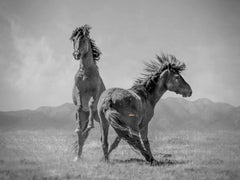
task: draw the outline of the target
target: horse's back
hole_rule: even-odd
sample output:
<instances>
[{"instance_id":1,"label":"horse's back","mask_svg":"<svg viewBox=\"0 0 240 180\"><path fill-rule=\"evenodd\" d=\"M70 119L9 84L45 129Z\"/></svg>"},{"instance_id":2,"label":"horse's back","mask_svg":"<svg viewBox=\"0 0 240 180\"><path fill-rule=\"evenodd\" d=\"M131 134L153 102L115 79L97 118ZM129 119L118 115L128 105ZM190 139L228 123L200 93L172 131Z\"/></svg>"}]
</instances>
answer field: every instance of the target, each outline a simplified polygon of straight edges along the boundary
<instances>
[{"instance_id":1,"label":"horse's back","mask_svg":"<svg viewBox=\"0 0 240 180\"><path fill-rule=\"evenodd\" d=\"M128 90L120 88L112 88L105 90L100 97L99 103L102 104L103 104L107 102L111 102L111 105L116 106L120 106L118 107L124 106L128 106L132 104L136 103L137 100L135 96Z\"/></svg>"}]
</instances>

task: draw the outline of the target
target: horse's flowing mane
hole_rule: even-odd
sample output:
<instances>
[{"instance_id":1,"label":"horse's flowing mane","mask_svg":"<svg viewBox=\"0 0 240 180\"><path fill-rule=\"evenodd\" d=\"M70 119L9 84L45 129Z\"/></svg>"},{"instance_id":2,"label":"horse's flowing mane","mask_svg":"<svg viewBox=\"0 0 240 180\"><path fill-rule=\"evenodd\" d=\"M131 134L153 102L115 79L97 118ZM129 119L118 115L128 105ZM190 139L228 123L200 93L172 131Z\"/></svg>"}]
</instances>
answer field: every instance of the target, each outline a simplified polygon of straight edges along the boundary
<instances>
[{"instance_id":1,"label":"horse's flowing mane","mask_svg":"<svg viewBox=\"0 0 240 180\"><path fill-rule=\"evenodd\" d=\"M131 90L135 91L138 94L145 98L147 97L148 93L151 93L154 88L159 77L162 72L167 69L173 70L178 73L180 74L181 72L185 70L186 66L185 63L179 61L175 56L171 55L166 55L162 53L161 56L156 55L156 59L157 60L144 63L145 65L145 71L146 72L142 73L142 77L137 78L132 87Z\"/></svg>"},{"instance_id":2,"label":"horse's flowing mane","mask_svg":"<svg viewBox=\"0 0 240 180\"><path fill-rule=\"evenodd\" d=\"M76 37L83 36L87 36L90 41L90 43L92 50L93 57L94 61L98 61L100 59L100 55L102 54L98 47L96 45L94 40L90 38L89 34L90 32L91 27L89 25L85 24L84 26L78 27L73 31L71 37L70 35L70 40L72 40Z\"/></svg>"}]
</instances>

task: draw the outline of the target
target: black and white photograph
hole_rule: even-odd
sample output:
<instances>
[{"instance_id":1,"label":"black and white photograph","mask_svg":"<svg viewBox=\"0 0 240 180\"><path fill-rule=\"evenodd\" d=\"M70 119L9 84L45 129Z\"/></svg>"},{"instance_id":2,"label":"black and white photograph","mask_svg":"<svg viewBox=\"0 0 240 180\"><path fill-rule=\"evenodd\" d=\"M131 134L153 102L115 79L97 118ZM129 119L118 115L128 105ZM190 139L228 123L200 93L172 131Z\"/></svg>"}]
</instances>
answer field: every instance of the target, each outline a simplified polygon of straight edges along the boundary
<instances>
[{"instance_id":1,"label":"black and white photograph","mask_svg":"<svg viewBox=\"0 0 240 180\"><path fill-rule=\"evenodd\" d=\"M240 4L238 0L89 0L0 0L0 180L240 180Z\"/></svg>"}]
</instances>

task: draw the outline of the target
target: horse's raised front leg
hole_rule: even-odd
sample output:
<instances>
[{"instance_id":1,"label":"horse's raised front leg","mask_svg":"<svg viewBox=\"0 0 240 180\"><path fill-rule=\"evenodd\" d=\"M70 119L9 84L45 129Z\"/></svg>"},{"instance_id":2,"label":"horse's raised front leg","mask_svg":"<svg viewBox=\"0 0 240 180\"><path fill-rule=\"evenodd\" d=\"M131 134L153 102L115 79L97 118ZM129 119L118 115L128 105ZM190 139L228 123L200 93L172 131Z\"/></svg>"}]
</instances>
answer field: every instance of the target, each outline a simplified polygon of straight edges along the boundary
<instances>
[{"instance_id":1,"label":"horse's raised front leg","mask_svg":"<svg viewBox=\"0 0 240 180\"><path fill-rule=\"evenodd\" d=\"M82 105L78 105L77 108L75 116L76 120L76 126L77 126L75 130L76 134L77 133L81 130L80 123L80 114L82 111Z\"/></svg>"},{"instance_id":2,"label":"horse's raised front leg","mask_svg":"<svg viewBox=\"0 0 240 180\"><path fill-rule=\"evenodd\" d=\"M94 103L95 101L93 97L91 97L88 104L89 110L89 116L88 120L89 120L88 124L88 128L91 128L89 129L94 128L93 112L94 110L93 109Z\"/></svg>"},{"instance_id":3,"label":"horse's raised front leg","mask_svg":"<svg viewBox=\"0 0 240 180\"><path fill-rule=\"evenodd\" d=\"M83 147L86 139L87 139L89 133L84 133L84 134L82 133L85 128L86 128L88 121L88 117L89 113L87 112L82 111L82 109L78 109L78 116L75 117L78 117L78 127L76 132L78 137L77 144L77 155L74 159L74 161L78 161L80 159L82 152Z\"/></svg>"},{"instance_id":4,"label":"horse's raised front leg","mask_svg":"<svg viewBox=\"0 0 240 180\"><path fill-rule=\"evenodd\" d=\"M114 140L110 147L110 149L108 151L108 157L112 151L118 146L121 140L121 137L117 136Z\"/></svg>"},{"instance_id":5,"label":"horse's raised front leg","mask_svg":"<svg viewBox=\"0 0 240 180\"><path fill-rule=\"evenodd\" d=\"M85 133L89 133L89 132L93 127L94 129L94 116L93 118L94 112L93 108L94 104L94 99L95 98L91 97L88 104L89 109L88 124L86 128L82 133L85 134Z\"/></svg>"}]
</instances>

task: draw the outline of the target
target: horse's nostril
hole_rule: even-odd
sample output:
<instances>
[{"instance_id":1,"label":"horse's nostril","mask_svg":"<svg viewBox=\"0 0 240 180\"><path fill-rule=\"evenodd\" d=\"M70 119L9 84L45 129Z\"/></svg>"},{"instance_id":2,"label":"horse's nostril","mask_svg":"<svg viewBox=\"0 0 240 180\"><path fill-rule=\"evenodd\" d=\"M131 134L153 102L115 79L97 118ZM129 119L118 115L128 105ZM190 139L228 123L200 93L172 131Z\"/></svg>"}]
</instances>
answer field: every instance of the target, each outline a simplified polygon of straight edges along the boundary
<instances>
[{"instance_id":1,"label":"horse's nostril","mask_svg":"<svg viewBox=\"0 0 240 180\"><path fill-rule=\"evenodd\" d=\"M79 51L77 50L73 52L74 55L78 55L79 53Z\"/></svg>"},{"instance_id":2,"label":"horse's nostril","mask_svg":"<svg viewBox=\"0 0 240 180\"><path fill-rule=\"evenodd\" d=\"M75 60L79 60L81 55L79 54L81 53L73 52L72 54Z\"/></svg>"},{"instance_id":3,"label":"horse's nostril","mask_svg":"<svg viewBox=\"0 0 240 180\"><path fill-rule=\"evenodd\" d=\"M192 94L192 90L190 90L189 95L190 97Z\"/></svg>"}]
</instances>

